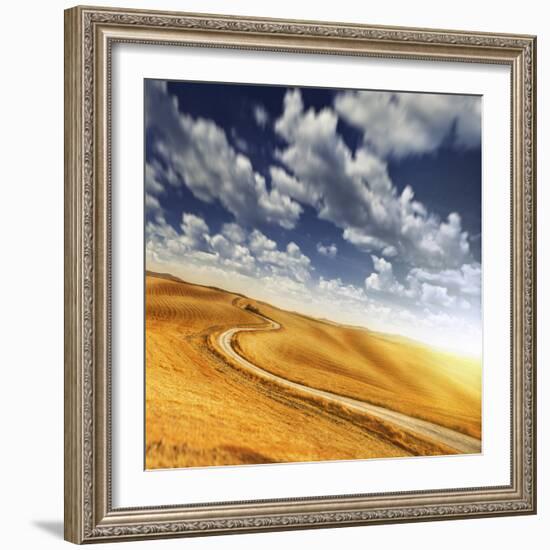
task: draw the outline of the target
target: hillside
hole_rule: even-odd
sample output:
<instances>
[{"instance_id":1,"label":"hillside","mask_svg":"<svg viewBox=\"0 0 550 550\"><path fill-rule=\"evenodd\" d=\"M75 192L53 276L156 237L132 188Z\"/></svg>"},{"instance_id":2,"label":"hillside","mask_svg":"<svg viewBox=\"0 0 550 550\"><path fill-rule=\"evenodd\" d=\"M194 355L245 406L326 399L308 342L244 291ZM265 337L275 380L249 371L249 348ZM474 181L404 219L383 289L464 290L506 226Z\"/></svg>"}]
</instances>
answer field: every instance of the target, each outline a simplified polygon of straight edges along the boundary
<instances>
[{"instance_id":1,"label":"hillside","mask_svg":"<svg viewBox=\"0 0 550 550\"><path fill-rule=\"evenodd\" d=\"M290 390L264 377L258 377L227 355L218 344L219 335L234 327L264 327L268 318L280 325L279 329L236 333L231 343L238 354L266 371L302 384L379 405L478 437L480 433L481 372L479 364L364 330L312 319L219 289L186 283L172 277L147 273L146 281L146 468L158 468L450 454L458 452L442 442L341 404L329 403L301 389Z\"/></svg>"}]
</instances>

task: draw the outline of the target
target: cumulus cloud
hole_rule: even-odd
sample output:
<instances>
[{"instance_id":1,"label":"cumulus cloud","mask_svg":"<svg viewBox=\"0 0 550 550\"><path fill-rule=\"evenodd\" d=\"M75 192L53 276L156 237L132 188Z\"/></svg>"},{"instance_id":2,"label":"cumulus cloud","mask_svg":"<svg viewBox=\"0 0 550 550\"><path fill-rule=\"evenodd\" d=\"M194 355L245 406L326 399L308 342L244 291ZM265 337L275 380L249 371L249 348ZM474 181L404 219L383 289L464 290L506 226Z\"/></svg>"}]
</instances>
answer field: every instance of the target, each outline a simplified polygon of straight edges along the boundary
<instances>
[{"instance_id":1,"label":"cumulus cloud","mask_svg":"<svg viewBox=\"0 0 550 550\"><path fill-rule=\"evenodd\" d=\"M255 120L258 126L262 128L262 129L266 127L269 121L270 117L268 112L263 105L259 104L255 104L252 111Z\"/></svg>"},{"instance_id":2,"label":"cumulus cloud","mask_svg":"<svg viewBox=\"0 0 550 550\"><path fill-rule=\"evenodd\" d=\"M256 265L256 261L246 246L231 241L219 233L208 239L211 250L217 254L224 267L229 268L242 273L253 273Z\"/></svg>"},{"instance_id":3,"label":"cumulus cloud","mask_svg":"<svg viewBox=\"0 0 550 550\"><path fill-rule=\"evenodd\" d=\"M243 228L236 223L226 223L222 225L222 234L231 241L239 244L244 242L246 238L246 233Z\"/></svg>"},{"instance_id":4,"label":"cumulus cloud","mask_svg":"<svg viewBox=\"0 0 550 550\"><path fill-rule=\"evenodd\" d=\"M258 278L268 277L290 278L299 284L310 280L313 267L310 260L295 242L289 242L286 247L280 248L277 243L256 229L249 233L236 223L223 225L220 233L212 234L208 225L203 218L190 213L183 213L180 228L181 232L177 231L162 218L155 221L149 221L146 226L146 246L149 256L157 263L178 262L195 262L220 266L239 273L245 273Z\"/></svg>"},{"instance_id":5,"label":"cumulus cloud","mask_svg":"<svg viewBox=\"0 0 550 550\"><path fill-rule=\"evenodd\" d=\"M422 283L421 288L421 302L437 306L451 307L456 303L456 299L448 294L447 288L427 283Z\"/></svg>"},{"instance_id":6,"label":"cumulus cloud","mask_svg":"<svg viewBox=\"0 0 550 550\"><path fill-rule=\"evenodd\" d=\"M443 286L453 293L461 294L470 297L475 297L479 298L481 293L481 265L477 263L463 265L458 269L449 269L438 271L428 270L420 268L414 268L410 270L407 278L412 284L425 282L439 286Z\"/></svg>"},{"instance_id":7,"label":"cumulus cloud","mask_svg":"<svg viewBox=\"0 0 550 550\"><path fill-rule=\"evenodd\" d=\"M481 288L481 266L477 263L463 265L460 269L430 270L419 268L410 269L403 284L396 278L391 262L383 258L372 255L373 267L374 271L365 279L365 288L369 291L390 294L394 297L407 298L419 305L423 304L437 308L448 308L456 306L465 311L472 309L472 304L479 303Z\"/></svg>"},{"instance_id":8,"label":"cumulus cloud","mask_svg":"<svg viewBox=\"0 0 550 550\"><path fill-rule=\"evenodd\" d=\"M369 155L364 153L359 161L352 157L351 153L336 130L338 119L333 109L325 108L316 113L313 108L305 111L299 90L288 91L285 97L283 115L275 122L275 130L287 141L288 146L278 153L280 160L292 171L309 198L309 203L317 209L320 218L330 221L341 227L354 226L361 227L368 223L371 213L369 207L370 189L360 175L372 177L372 184L378 188L385 187L390 190L391 184L388 178L379 172L374 159L370 163L362 160Z\"/></svg>"},{"instance_id":9,"label":"cumulus cloud","mask_svg":"<svg viewBox=\"0 0 550 550\"><path fill-rule=\"evenodd\" d=\"M323 244L319 242L316 247L319 254L331 258L335 258L337 254L338 250L337 246L333 243L329 245L323 245Z\"/></svg>"},{"instance_id":10,"label":"cumulus cloud","mask_svg":"<svg viewBox=\"0 0 550 550\"><path fill-rule=\"evenodd\" d=\"M314 185L304 183L291 175L283 169L277 166L271 166L269 170L271 179L272 187L281 193L304 204L315 206L321 197L319 190L314 187Z\"/></svg>"},{"instance_id":11,"label":"cumulus cloud","mask_svg":"<svg viewBox=\"0 0 550 550\"><path fill-rule=\"evenodd\" d=\"M159 216L153 221L148 221L146 225L146 242L147 260L151 259L158 263L193 261L205 262L211 266L220 258L219 247L212 246L212 236L208 225L202 218L193 214L183 212L179 226L179 231L167 222L163 216Z\"/></svg>"},{"instance_id":12,"label":"cumulus cloud","mask_svg":"<svg viewBox=\"0 0 550 550\"><path fill-rule=\"evenodd\" d=\"M210 120L194 117L178 112L178 99L169 95L165 82L147 81L146 102L146 125L152 141L152 147L156 156L162 159L162 166L168 166L178 175L178 181L183 182L198 199L210 203L218 201L238 219L252 224L260 221L279 225L288 229L294 227L302 211L301 206L286 195L280 193L276 188L268 190L263 176L255 171L249 158L236 150L231 146L223 129Z\"/></svg>"},{"instance_id":13,"label":"cumulus cloud","mask_svg":"<svg viewBox=\"0 0 550 550\"><path fill-rule=\"evenodd\" d=\"M365 286L367 290L372 290L392 294L396 296L408 296L412 295L396 278L393 272L393 267L391 263L383 258L372 255L371 257L373 262L374 272L369 275L365 280Z\"/></svg>"},{"instance_id":14,"label":"cumulus cloud","mask_svg":"<svg viewBox=\"0 0 550 550\"><path fill-rule=\"evenodd\" d=\"M197 249L204 249L208 243L209 239L209 227L203 219L193 214L187 213L182 214L182 221L180 225L183 235L180 241L190 248Z\"/></svg>"},{"instance_id":15,"label":"cumulus cloud","mask_svg":"<svg viewBox=\"0 0 550 550\"><path fill-rule=\"evenodd\" d=\"M343 238L365 251L389 257L399 256L400 260L418 267L441 268L455 268L472 261L467 232L463 231L459 213L451 213L443 220L414 198L414 191L408 185L400 194L390 179L385 161L367 145L363 145L354 154L347 146L337 131L338 116L332 108L324 108L317 112L312 108L305 110L299 90L291 90L285 95L283 114L275 123L275 129L288 145L278 152L278 157L292 174L280 169L271 169L273 188L315 208L320 218L331 222L343 229Z\"/></svg>"},{"instance_id":16,"label":"cumulus cloud","mask_svg":"<svg viewBox=\"0 0 550 550\"><path fill-rule=\"evenodd\" d=\"M164 192L164 188L163 184L159 180L159 172L161 171L160 167L157 163L153 163L147 162L145 166L145 190L150 194L155 195L160 194Z\"/></svg>"},{"instance_id":17,"label":"cumulus cloud","mask_svg":"<svg viewBox=\"0 0 550 550\"><path fill-rule=\"evenodd\" d=\"M157 213L162 211L161 206L157 197L156 197L150 193L146 192L145 197L145 206L146 212L151 213Z\"/></svg>"},{"instance_id":18,"label":"cumulus cloud","mask_svg":"<svg viewBox=\"0 0 550 550\"><path fill-rule=\"evenodd\" d=\"M232 128L230 134L231 132L231 137L233 142L237 148L238 149L244 153L248 153L250 148L249 147L248 143L241 137L240 137L235 128Z\"/></svg>"},{"instance_id":19,"label":"cumulus cloud","mask_svg":"<svg viewBox=\"0 0 550 550\"><path fill-rule=\"evenodd\" d=\"M162 215L162 208L159 201L158 195L161 195L165 190L164 185L161 183L160 178L161 169L158 163L153 163L147 162L145 166L145 209L147 214L153 214L157 216Z\"/></svg>"},{"instance_id":20,"label":"cumulus cloud","mask_svg":"<svg viewBox=\"0 0 550 550\"><path fill-rule=\"evenodd\" d=\"M346 228L343 233L343 238L365 252L369 252L377 250L381 251L381 254L386 257L392 257L398 254L397 249L384 240L374 236L363 233L360 229L352 228Z\"/></svg>"},{"instance_id":21,"label":"cumulus cloud","mask_svg":"<svg viewBox=\"0 0 550 550\"><path fill-rule=\"evenodd\" d=\"M359 301L366 301L366 295L362 289L350 284L344 284L340 278L332 279L325 279L321 276L318 283L318 289L328 293L332 296Z\"/></svg>"},{"instance_id":22,"label":"cumulus cloud","mask_svg":"<svg viewBox=\"0 0 550 550\"><path fill-rule=\"evenodd\" d=\"M257 254L263 253L267 251L271 251L276 250L277 246L276 242L269 238L264 235L261 231L257 230L253 230L250 236L249 240L250 248Z\"/></svg>"},{"instance_id":23,"label":"cumulus cloud","mask_svg":"<svg viewBox=\"0 0 550 550\"><path fill-rule=\"evenodd\" d=\"M178 174L168 165L163 166L157 159L147 160L145 167L145 187L146 191L154 195L158 195L163 194L168 186L174 186L176 187L180 185L180 180Z\"/></svg>"},{"instance_id":24,"label":"cumulus cloud","mask_svg":"<svg viewBox=\"0 0 550 550\"><path fill-rule=\"evenodd\" d=\"M408 155L434 152L445 141L457 148L479 147L481 138L481 97L474 96L416 93L403 93L368 91L346 91L335 97L334 106L339 115L350 124L364 132L364 141L382 156L404 157Z\"/></svg>"},{"instance_id":25,"label":"cumulus cloud","mask_svg":"<svg viewBox=\"0 0 550 550\"><path fill-rule=\"evenodd\" d=\"M293 242L288 243L285 250L279 250L275 241L268 238L260 231L256 229L252 231L249 240L249 244L250 248L254 253L258 261L266 265L271 273L278 275L291 274L298 282L306 282L310 277L310 272L312 268L310 258L303 254L297 244Z\"/></svg>"}]
</instances>

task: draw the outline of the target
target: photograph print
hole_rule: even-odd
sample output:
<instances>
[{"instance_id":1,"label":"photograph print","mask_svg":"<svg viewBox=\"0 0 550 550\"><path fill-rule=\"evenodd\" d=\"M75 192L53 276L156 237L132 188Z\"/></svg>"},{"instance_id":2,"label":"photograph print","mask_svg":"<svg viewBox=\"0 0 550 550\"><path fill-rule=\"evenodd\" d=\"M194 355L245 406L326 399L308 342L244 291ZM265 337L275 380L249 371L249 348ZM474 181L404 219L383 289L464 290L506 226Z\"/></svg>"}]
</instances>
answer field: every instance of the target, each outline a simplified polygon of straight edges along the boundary
<instances>
[{"instance_id":1,"label":"photograph print","mask_svg":"<svg viewBox=\"0 0 550 550\"><path fill-rule=\"evenodd\" d=\"M145 215L145 468L151 469L480 454L482 437L481 214L481 96L413 92L194 82L146 79L144 83Z\"/></svg>"}]
</instances>

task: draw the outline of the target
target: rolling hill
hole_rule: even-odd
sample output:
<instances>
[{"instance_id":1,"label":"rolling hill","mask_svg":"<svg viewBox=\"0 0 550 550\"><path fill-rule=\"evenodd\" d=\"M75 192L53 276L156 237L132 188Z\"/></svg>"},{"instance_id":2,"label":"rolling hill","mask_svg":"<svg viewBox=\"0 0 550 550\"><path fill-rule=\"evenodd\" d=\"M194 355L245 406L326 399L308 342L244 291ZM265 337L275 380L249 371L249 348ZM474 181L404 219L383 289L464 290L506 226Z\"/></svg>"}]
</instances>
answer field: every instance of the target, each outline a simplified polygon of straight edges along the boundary
<instances>
[{"instance_id":1,"label":"rolling hill","mask_svg":"<svg viewBox=\"0 0 550 550\"><path fill-rule=\"evenodd\" d=\"M479 442L481 434L481 367L479 362L444 353L407 340L311 318L216 288L186 283L170 275L146 273L146 464L147 469L180 467L453 454L461 451L427 431L391 420L392 413L440 426ZM352 405L356 401L388 411L389 415L377 415ZM224 347L220 338L234 328Z\"/></svg>"}]
</instances>

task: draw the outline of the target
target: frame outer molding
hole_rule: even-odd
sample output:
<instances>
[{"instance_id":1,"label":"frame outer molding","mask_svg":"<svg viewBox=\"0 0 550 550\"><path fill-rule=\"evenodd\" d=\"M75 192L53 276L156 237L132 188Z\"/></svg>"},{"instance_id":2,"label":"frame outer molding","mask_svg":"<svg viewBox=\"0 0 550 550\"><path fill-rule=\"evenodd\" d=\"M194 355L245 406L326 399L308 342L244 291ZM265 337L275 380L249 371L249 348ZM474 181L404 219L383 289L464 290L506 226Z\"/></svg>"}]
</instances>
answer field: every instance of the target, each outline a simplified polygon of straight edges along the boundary
<instances>
[{"instance_id":1,"label":"frame outer molding","mask_svg":"<svg viewBox=\"0 0 550 550\"><path fill-rule=\"evenodd\" d=\"M536 190L535 157L536 37L528 36L326 23L104 8L78 7L65 10L65 391L65 539L79 543L180 536L282 530L536 513L536 382L535 378L536 342ZM512 71L512 311L512 447L511 482L510 486L372 495L357 495L189 506L113 509L111 504L110 451L110 188L110 45L115 42L187 44L265 50L359 55L506 64Z\"/></svg>"},{"instance_id":2,"label":"frame outer molding","mask_svg":"<svg viewBox=\"0 0 550 550\"><path fill-rule=\"evenodd\" d=\"M82 112L82 84L79 76L82 72L81 61L81 46L78 38L81 34L80 19L76 10L67 10L65 14L64 54L65 64L65 81L64 150L65 154L64 185L64 243L65 248L64 263L65 276L64 281L64 329L65 333L64 346L64 452L65 456L64 497L64 538L73 542L83 541L82 515L81 511L84 505L82 487L83 458L81 441L83 432L81 390L82 386L82 326L81 307L83 295L81 284L81 221L80 217L82 201L81 193L83 180L81 171L82 147Z\"/></svg>"}]
</instances>

